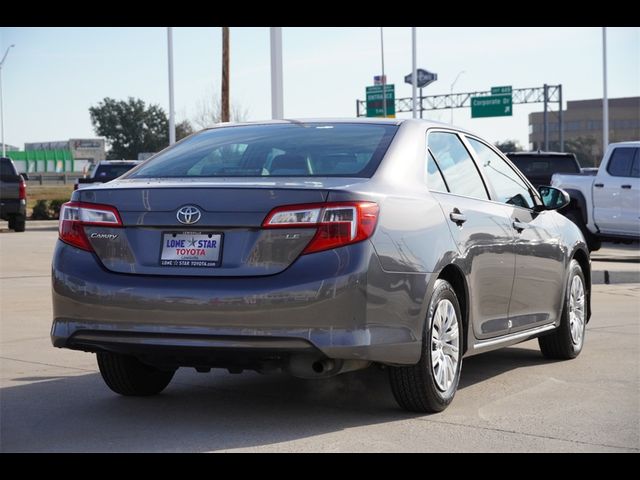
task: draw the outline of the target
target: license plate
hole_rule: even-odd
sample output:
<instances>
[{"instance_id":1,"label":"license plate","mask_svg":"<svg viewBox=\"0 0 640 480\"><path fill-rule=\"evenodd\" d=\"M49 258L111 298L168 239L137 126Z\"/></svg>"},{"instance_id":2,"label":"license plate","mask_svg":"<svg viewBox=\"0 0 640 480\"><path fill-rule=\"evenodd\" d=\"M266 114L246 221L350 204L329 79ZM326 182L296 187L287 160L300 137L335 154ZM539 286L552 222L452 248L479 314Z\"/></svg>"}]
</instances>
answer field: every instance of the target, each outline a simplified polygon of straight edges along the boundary
<instances>
[{"instance_id":1,"label":"license plate","mask_svg":"<svg viewBox=\"0 0 640 480\"><path fill-rule=\"evenodd\" d=\"M175 233L170 232L163 234L163 239L160 262L161 266L194 267L218 267L220 264L220 259L222 248L222 234L218 233L186 232Z\"/></svg>"}]
</instances>

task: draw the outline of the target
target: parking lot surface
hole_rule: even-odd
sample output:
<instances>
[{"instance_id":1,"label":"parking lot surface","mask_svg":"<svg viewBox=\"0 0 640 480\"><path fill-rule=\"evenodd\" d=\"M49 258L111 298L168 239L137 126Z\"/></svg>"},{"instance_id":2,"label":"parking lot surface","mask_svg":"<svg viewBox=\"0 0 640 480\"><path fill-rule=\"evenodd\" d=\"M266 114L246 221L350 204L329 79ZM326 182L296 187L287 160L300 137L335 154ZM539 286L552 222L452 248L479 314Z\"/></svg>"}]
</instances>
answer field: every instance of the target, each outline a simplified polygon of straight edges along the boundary
<instances>
[{"instance_id":1,"label":"parking lot surface","mask_svg":"<svg viewBox=\"0 0 640 480\"><path fill-rule=\"evenodd\" d=\"M588 326L584 350L576 360L561 362L542 359L535 341L464 360L460 388L452 405L442 413L433 415L408 414L397 407L389 389L386 371L373 368L324 380L301 380L284 375L232 374L219 370L204 375L182 368L162 395L148 398L126 398L115 395L103 384L92 354L52 348L49 338L51 320L50 259L57 236L54 224L43 224L24 233L0 232L0 452L105 452L305 451L328 452L375 451L438 452L475 451L555 451L640 452L640 283L594 285L593 306L594 314ZM606 254L602 260L611 261L612 254Z\"/></svg>"}]
</instances>

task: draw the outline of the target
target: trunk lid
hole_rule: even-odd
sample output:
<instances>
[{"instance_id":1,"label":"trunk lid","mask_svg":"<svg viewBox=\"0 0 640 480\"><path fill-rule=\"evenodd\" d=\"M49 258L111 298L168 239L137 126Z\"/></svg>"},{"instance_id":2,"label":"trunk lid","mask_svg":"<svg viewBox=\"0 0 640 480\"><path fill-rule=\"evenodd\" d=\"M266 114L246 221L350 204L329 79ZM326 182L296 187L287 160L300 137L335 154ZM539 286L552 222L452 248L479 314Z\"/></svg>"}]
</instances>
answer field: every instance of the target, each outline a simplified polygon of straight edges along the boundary
<instances>
[{"instance_id":1,"label":"trunk lid","mask_svg":"<svg viewBox=\"0 0 640 480\"><path fill-rule=\"evenodd\" d=\"M261 225L268 212L278 206L326 201L329 191L335 189L341 190L369 180L365 178L314 178L242 179L221 178L213 179L125 179L75 192L73 199L77 201L110 205L118 208L124 228L85 227L86 234L97 255L108 270L121 273L177 276L255 276L276 274L288 267L299 255L315 233L315 229L304 228L278 229L262 229ZM166 265L166 259L179 250L172 248L212 244L214 240L217 252L208 251L207 256L218 257L218 266L197 266L180 264ZM198 221L187 225L178 220L178 210L184 207L196 207L201 215Z\"/></svg>"}]
</instances>

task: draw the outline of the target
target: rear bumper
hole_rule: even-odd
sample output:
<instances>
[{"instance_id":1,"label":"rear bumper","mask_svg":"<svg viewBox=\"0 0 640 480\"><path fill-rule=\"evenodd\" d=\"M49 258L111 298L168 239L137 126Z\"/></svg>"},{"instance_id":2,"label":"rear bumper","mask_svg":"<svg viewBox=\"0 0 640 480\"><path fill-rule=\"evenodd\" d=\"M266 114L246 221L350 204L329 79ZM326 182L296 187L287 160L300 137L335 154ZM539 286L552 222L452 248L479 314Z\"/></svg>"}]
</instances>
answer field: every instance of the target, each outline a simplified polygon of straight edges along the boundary
<instances>
[{"instance_id":1,"label":"rear bumper","mask_svg":"<svg viewBox=\"0 0 640 480\"><path fill-rule=\"evenodd\" d=\"M53 258L52 279L54 319L51 334L53 346L90 351L108 350L123 353L154 353L179 356L184 353L205 353L224 359L229 353L268 356L278 352L314 352L333 359L362 360L396 364L413 364L420 358L421 336L420 308L428 280L427 275L384 273L369 241L339 249L303 256L283 272L271 276L239 278L168 277L120 274L107 271L93 254L69 246L59 241Z\"/></svg>"},{"instance_id":2,"label":"rear bumper","mask_svg":"<svg viewBox=\"0 0 640 480\"><path fill-rule=\"evenodd\" d=\"M3 199L0 206L0 216L2 219L7 220L9 215L17 215L15 214L26 216L26 203L24 200L16 199Z\"/></svg>"}]
</instances>

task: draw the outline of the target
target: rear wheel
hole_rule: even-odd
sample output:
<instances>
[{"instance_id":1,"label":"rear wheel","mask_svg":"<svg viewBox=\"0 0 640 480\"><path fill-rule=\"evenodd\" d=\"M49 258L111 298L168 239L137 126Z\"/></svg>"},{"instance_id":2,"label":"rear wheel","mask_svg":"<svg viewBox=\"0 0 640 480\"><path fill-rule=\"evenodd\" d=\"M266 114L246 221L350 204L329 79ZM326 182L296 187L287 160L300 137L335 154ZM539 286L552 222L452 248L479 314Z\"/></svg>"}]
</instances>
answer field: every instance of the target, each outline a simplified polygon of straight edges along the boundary
<instances>
[{"instance_id":1,"label":"rear wheel","mask_svg":"<svg viewBox=\"0 0 640 480\"><path fill-rule=\"evenodd\" d=\"M566 218L570 220L575 224L576 224L581 231L585 239L589 251L598 251L601 247L601 242L599 238L589 231L585 224L580 211L574 209L570 211L565 214Z\"/></svg>"},{"instance_id":2,"label":"rear wheel","mask_svg":"<svg viewBox=\"0 0 640 480\"><path fill-rule=\"evenodd\" d=\"M570 271L560 325L553 333L538 338L539 346L544 357L552 359L572 359L579 355L583 347L586 322L586 284L582 270L578 262L574 258L570 265Z\"/></svg>"},{"instance_id":3,"label":"rear wheel","mask_svg":"<svg viewBox=\"0 0 640 480\"><path fill-rule=\"evenodd\" d=\"M105 382L110 389L119 394L127 396L148 396L157 394L164 390L174 376L175 371L164 371L145 364L141 362L135 357L106 352L99 352L97 355L97 360L100 372Z\"/></svg>"},{"instance_id":4,"label":"rear wheel","mask_svg":"<svg viewBox=\"0 0 640 480\"><path fill-rule=\"evenodd\" d=\"M17 232L25 232L26 222L25 216L21 215L16 215L12 217L12 218L9 222L9 228L12 229Z\"/></svg>"},{"instance_id":5,"label":"rear wheel","mask_svg":"<svg viewBox=\"0 0 640 480\"><path fill-rule=\"evenodd\" d=\"M452 401L458 386L462 361L462 319L458 299L452 287L447 281L439 279L436 283L428 311L423 339L423 349L420 361L415 365L404 367L393 367L389 369L392 392L399 405L406 410L417 412L439 412L445 409Z\"/></svg>"}]
</instances>

